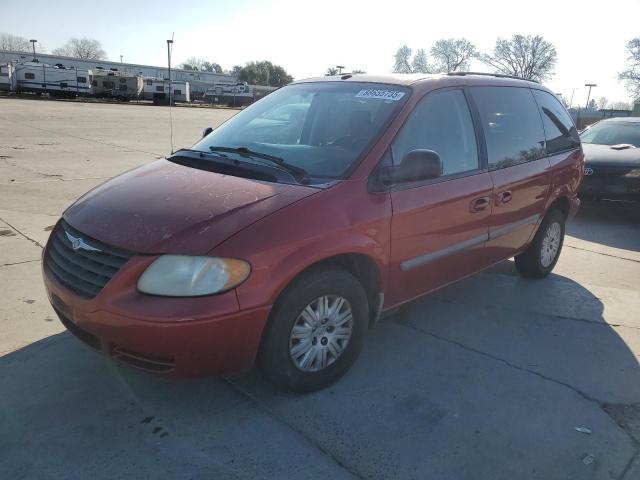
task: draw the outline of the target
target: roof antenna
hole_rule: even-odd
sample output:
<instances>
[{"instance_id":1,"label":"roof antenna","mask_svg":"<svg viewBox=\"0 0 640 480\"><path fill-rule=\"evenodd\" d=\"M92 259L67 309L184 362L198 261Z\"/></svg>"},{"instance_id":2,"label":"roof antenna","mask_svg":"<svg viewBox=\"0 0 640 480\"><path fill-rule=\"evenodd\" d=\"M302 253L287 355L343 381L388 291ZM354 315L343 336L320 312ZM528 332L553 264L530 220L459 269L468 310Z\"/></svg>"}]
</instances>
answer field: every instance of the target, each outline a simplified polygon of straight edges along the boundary
<instances>
[{"instance_id":1,"label":"roof antenna","mask_svg":"<svg viewBox=\"0 0 640 480\"><path fill-rule=\"evenodd\" d=\"M171 57L174 34L172 31L172 36L170 40L167 40L168 68L169 94L169 105L170 127L170 144L171 154L173 155L174 151L173 144L173 133L172 110L172 95L171 72Z\"/></svg>"}]
</instances>

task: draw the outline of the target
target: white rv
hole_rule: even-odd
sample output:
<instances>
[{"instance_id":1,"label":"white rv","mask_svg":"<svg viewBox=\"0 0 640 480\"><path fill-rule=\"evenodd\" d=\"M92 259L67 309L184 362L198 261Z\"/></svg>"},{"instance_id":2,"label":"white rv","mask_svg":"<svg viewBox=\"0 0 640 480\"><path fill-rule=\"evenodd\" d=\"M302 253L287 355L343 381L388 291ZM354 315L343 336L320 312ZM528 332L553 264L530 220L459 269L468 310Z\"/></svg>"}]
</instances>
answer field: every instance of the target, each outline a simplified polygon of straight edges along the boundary
<instances>
[{"instance_id":1,"label":"white rv","mask_svg":"<svg viewBox=\"0 0 640 480\"><path fill-rule=\"evenodd\" d=\"M0 65L0 91L10 91L12 92L16 91L16 86L15 67L11 63L3 65Z\"/></svg>"},{"instance_id":2,"label":"white rv","mask_svg":"<svg viewBox=\"0 0 640 480\"><path fill-rule=\"evenodd\" d=\"M91 88L92 74L91 70L86 70L74 68L66 68L61 65L52 66L38 62L25 62L15 65L15 72L17 87L17 91L21 92L48 93L52 96L67 97L73 98L80 95L87 95L91 93Z\"/></svg>"},{"instance_id":3,"label":"white rv","mask_svg":"<svg viewBox=\"0 0 640 480\"><path fill-rule=\"evenodd\" d=\"M169 81L160 79L144 78L143 95L144 100L151 100L157 104L168 104L169 100ZM173 102L190 102L189 82L172 80L171 83L172 93L171 98Z\"/></svg>"},{"instance_id":4,"label":"white rv","mask_svg":"<svg viewBox=\"0 0 640 480\"><path fill-rule=\"evenodd\" d=\"M93 76L92 85L92 94L99 98L112 98L123 101L133 100L142 98L143 88L143 78L139 76L134 76L105 71L96 71Z\"/></svg>"},{"instance_id":5,"label":"white rv","mask_svg":"<svg viewBox=\"0 0 640 480\"><path fill-rule=\"evenodd\" d=\"M235 106L244 106L250 104L254 101L254 92L253 87L245 82L240 82L238 83L219 83L208 89L204 94L203 101L208 103L225 104L232 107Z\"/></svg>"}]
</instances>

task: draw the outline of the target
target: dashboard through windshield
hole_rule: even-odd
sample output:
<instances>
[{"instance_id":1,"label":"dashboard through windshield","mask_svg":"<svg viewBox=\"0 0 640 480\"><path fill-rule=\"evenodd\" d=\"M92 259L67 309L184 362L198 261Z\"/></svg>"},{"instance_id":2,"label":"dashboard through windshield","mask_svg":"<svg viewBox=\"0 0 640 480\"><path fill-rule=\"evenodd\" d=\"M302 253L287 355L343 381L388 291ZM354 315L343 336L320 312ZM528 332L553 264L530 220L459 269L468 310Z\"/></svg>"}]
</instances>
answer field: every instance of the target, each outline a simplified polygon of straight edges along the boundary
<instances>
[{"instance_id":1,"label":"dashboard through windshield","mask_svg":"<svg viewBox=\"0 0 640 480\"><path fill-rule=\"evenodd\" d=\"M241 148L277 157L287 164L305 170L312 183L320 183L345 177L367 149L383 131L409 96L409 88L394 85L339 81L302 83L283 87L238 114L193 146L194 150L208 152L216 148Z\"/></svg>"}]
</instances>

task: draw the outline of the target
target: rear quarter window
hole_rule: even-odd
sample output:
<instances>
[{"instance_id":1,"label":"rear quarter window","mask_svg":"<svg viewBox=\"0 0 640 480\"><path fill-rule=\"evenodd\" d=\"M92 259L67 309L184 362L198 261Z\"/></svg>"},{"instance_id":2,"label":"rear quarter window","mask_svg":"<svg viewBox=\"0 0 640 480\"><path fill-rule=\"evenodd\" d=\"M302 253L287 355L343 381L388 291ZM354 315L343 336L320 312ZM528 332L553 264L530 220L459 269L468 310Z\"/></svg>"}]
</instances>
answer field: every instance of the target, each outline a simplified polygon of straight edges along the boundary
<instances>
[{"instance_id":1,"label":"rear quarter window","mask_svg":"<svg viewBox=\"0 0 640 480\"><path fill-rule=\"evenodd\" d=\"M562 105L557 99L547 92L538 90L533 90L533 94L539 107L545 133L546 141L546 150L547 154L551 155L566 151L571 150L579 146L580 140L577 130L571 118Z\"/></svg>"},{"instance_id":2,"label":"rear quarter window","mask_svg":"<svg viewBox=\"0 0 640 480\"><path fill-rule=\"evenodd\" d=\"M482 126L486 140L488 161L490 170L504 168L526 162L537 160L545 156L545 136L537 105L529 88L519 87L471 87L471 92L479 111Z\"/></svg>"}]
</instances>

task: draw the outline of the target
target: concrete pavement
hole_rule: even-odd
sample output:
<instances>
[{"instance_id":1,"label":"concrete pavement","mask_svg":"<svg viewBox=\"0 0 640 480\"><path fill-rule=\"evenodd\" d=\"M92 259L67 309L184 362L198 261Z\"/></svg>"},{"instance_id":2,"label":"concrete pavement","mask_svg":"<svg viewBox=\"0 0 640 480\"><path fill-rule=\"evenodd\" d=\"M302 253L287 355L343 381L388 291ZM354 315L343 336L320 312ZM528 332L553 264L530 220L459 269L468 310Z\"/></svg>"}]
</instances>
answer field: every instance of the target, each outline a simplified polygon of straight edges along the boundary
<instances>
[{"instance_id":1,"label":"concrete pavement","mask_svg":"<svg viewBox=\"0 0 640 480\"><path fill-rule=\"evenodd\" d=\"M65 207L89 188L122 171L150 161L168 152L168 120L166 107L88 104L0 98L0 288L4 300L0 306L0 471L9 478L255 478L630 479L640 478L640 367L640 210L637 205L608 204L586 205L569 228L564 250L553 275L543 280L522 280L509 261L411 304L370 331L362 356L344 379L329 389L304 397L276 391L255 372L239 378L182 381L166 380L119 367L89 350L64 331L47 302L40 278L40 254L51 227ZM190 146L205 126L219 124L233 112L222 110L174 108L175 146Z\"/></svg>"}]
</instances>

